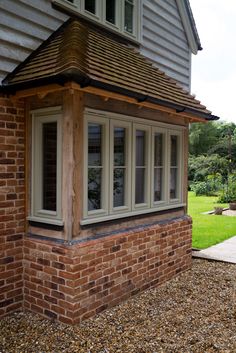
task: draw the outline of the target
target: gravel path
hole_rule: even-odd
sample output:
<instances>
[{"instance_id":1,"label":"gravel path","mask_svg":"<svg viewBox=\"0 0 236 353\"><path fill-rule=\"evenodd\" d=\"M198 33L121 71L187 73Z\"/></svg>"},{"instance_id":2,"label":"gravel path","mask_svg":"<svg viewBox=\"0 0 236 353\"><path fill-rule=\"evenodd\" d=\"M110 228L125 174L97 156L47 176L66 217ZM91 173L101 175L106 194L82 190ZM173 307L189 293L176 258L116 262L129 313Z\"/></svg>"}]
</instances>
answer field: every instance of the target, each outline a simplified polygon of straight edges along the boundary
<instances>
[{"instance_id":1,"label":"gravel path","mask_svg":"<svg viewBox=\"0 0 236 353\"><path fill-rule=\"evenodd\" d=\"M20 313L9 316L0 321L0 353L47 353L60 353L64 352L73 353L77 352L82 353L157 353L162 352L166 353L217 352L223 353L236 352L236 301L234 307L234 286L236 282L236 265L202 260L193 260L193 268L164 285L156 289L149 290L104 313L99 315L95 318L88 320L79 326L73 327L55 323L43 319L34 314Z\"/></svg>"}]
</instances>

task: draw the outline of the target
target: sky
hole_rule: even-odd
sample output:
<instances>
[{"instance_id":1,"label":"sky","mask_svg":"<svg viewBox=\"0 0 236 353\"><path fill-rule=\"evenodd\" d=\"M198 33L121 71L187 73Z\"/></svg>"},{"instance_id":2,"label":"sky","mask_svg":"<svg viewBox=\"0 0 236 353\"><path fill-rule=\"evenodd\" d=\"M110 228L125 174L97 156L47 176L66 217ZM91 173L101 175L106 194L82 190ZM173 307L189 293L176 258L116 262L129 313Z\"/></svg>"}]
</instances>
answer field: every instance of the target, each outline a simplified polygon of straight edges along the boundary
<instances>
[{"instance_id":1,"label":"sky","mask_svg":"<svg viewBox=\"0 0 236 353\"><path fill-rule=\"evenodd\" d=\"M192 56L192 76L191 91L213 114L218 116L223 120L236 122L236 29L236 0L190 0L191 6L203 49L202 51L198 51L198 54Z\"/></svg>"}]
</instances>

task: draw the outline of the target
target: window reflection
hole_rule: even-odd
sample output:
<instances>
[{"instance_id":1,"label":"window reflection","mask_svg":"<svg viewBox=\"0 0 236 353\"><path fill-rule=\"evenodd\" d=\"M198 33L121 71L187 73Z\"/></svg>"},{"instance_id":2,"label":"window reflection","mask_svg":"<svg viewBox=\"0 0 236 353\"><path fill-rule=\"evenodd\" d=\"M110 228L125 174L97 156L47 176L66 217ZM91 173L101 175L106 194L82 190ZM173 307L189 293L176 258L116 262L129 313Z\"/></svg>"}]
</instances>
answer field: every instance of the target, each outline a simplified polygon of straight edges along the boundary
<instances>
[{"instance_id":1,"label":"window reflection","mask_svg":"<svg viewBox=\"0 0 236 353\"><path fill-rule=\"evenodd\" d=\"M133 33L133 4L133 0L125 0L125 31L130 32L128 33Z\"/></svg>"},{"instance_id":2,"label":"window reflection","mask_svg":"<svg viewBox=\"0 0 236 353\"><path fill-rule=\"evenodd\" d=\"M115 24L116 20L116 0L106 0L106 21L111 22L109 23Z\"/></svg>"},{"instance_id":3,"label":"window reflection","mask_svg":"<svg viewBox=\"0 0 236 353\"><path fill-rule=\"evenodd\" d=\"M145 189L146 177L145 178L146 171L145 160L145 156L146 150L145 152L146 135L145 131L140 130L136 130L136 162L135 183L135 203L138 204L145 203Z\"/></svg>"},{"instance_id":4,"label":"window reflection","mask_svg":"<svg viewBox=\"0 0 236 353\"><path fill-rule=\"evenodd\" d=\"M89 211L101 209L102 207L101 203L102 193L102 173L103 169L102 164L103 163L102 158L102 125L96 124L89 124L88 127L88 209Z\"/></svg>"},{"instance_id":5,"label":"window reflection","mask_svg":"<svg viewBox=\"0 0 236 353\"><path fill-rule=\"evenodd\" d=\"M42 155L43 165L43 210L56 211L57 197L57 122L52 122L50 123L43 123L43 151Z\"/></svg>"},{"instance_id":6,"label":"window reflection","mask_svg":"<svg viewBox=\"0 0 236 353\"><path fill-rule=\"evenodd\" d=\"M114 158L113 189L113 207L120 207L125 205L125 183L127 170L126 169L126 158L125 154L126 138L126 129L121 127L115 127L114 130Z\"/></svg>"}]
</instances>

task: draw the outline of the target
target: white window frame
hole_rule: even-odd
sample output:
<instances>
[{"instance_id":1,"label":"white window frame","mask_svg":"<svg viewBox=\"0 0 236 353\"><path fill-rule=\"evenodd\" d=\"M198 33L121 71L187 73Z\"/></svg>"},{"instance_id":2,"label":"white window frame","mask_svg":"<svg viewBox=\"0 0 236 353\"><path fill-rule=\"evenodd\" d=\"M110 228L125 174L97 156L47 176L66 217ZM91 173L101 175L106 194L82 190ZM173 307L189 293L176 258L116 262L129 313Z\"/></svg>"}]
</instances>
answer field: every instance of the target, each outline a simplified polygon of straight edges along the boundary
<instances>
[{"instance_id":1,"label":"white window frame","mask_svg":"<svg viewBox=\"0 0 236 353\"><path fill-rule=\"evenodd\" d=\"M88 214L87 207L87 157L87 142L85 137L84 191L84 218L80 221L81 225L91 224L108 220L137 215L186 206L183 202L183 184L184 180L183 169L184 168L183 153L184 149L183 144L183 137L185 127L172 125L154 121L102 111L86 108L84 116L85 136L87 136L86 128L87 129L88 122L100 123L105 121L107 125L106 147L107 159L108 163L106 173L108 174L105 176L106 192L105 196L107 210L103 209L103 214L96 211L92 214ZM122 127L127 127L132 131L130 141L133 147L128 150L132 152L126 157L131 160L128 172L131 183L129 190L132 190L128 197L130 201L126 203L132 206L119 208L113 208L113 139L113 129L118 123ZM147 198L145 204L135 205L135 168L136 164L135 155L135 133L136 129L147 131L149 137L147 142L147 147L146 151L148 154L147 165L148 165L146 186ZM164 191L164 197L163 201L154 202L154 137L156 131L164 134L164 169L163 173ZM170 141L171 135L178 135L178 192L178 198L171 200L169 195L170 175Z\"/></svg>"},{"instance_id":2,"label":"white window frame","mask_svg":"<svg viewBox=\"0 0 236 353\"><path fill-rule=\"evenodd\" d=\"M64 9L72 14L76 14L88 19L99 24L104 27L108 27L112 31L128 38L134 42L141 43L141 17L142 11L141 0L134 0L133 11L133 32L131 33L125 30L124 26L125 18L125 0L116 0L116 22L117 23L113 24L106 20L106 0L96 0L96 14L93 14L85 10L85 0L76 0L72 3L67 0L50 0L61 8Z\"/></svg>"},{"instance_id":3,"label":"white window frame","mask_svg":"<svg viewBox=\"0 0 236 353\"><path fill-rule=\"evenodd\" d=\"M164 206L169 203L168 202L168 168L167 170L168 162L168 132L166 128L157 127L153 126L152 129L152 140L151 157L152 161L151 172L151 193L152 207L159 207ZM163 135L163 151L162 149L163 157L162 155L163 163L163 174L162 178L163 194L163 199L159 201L155 201L154 198L154 171L155 167L154 163L155 157L155 133L159 133Z\"/></svg>"},{"instance_id":4,"label":"white window frame","mask_svg":"<svg viewBox=\"0 0 236 353\"><path fill-rule=\"evenodd\" d=\"M62 199L61 201L62 193L62 112L61 107L56 107L52 108L40 109L31 111L32 121L32 157L31 167L32 171L31 186L31 213L27 220L51 224L62 226L63 225L62 216ZM45 210L42 206L43 201L42 198L43 185L42 174L42 128L44 123L49 123L52 122L57 122L57 184L56 195L57 193L56 211Z\"/></svg>"},{"instance_id":5,"label":"white window frame","mask_svg":"<svg viewBox=\"0 0 236 353\"><path fill-rule=\"evenodd\" d=\"M150 208L150 192L149 190L150 186L149 182L145 184L145 190L144 190L146 202L138 204L135 203L135 196L136 176L135 178L136 170L136 131L139 130L144 131L146 136L145 141L145 180L149 181L150 179L150 159L151 137L150 139L151 133L151 127L146 125L135 123L133 125L133 164L132 168L133 172L132 185L133 186L132 191L133 198L132 209L135 210Z\"/></svg>"},{"instance_id":6,"label":"white window frame","mask_svg":"<svg viewBox=\"0 0 236 353\"><path fill-rule=\"evenodd\" d=\"M131 211L131 197L132 193L131 186L131 162L132 136L131 123L115 119L111 119L110 122L110 213L122 213ZM126 192L125 193L125 206L115 207L113 205L113 195L114 173L114 127L120 127L125 128L127 133L125 137L126 142L125 149L126 170L125 187Z\"/></svg>"},{"instance_id":7,"label":"white window frame","mask_svg":"<svg viewBox=\"0 0 236 353\"><path fill-rule=\"evenodd\" d=\"M171 163L171 136L177 136L177 187L176 194L177 192L177 197L173 199L170 198L170 191L168 187L168 200L169 204L175 204L181 202L183 191L183 187L181 181L182 179L183 181L183 137L181 133L177 131L173 130L169 130L168 133L168 140L169 150L168 155L169 153L168 160L168 185L170 185L170 181Z\"/></svg>"},{"instance_id":8,"label":"white window frame","mask_svg":"<svg viewBox=\"0 0 236 353\"><path fill-rule=\"evenodd\" d=\"M109 187L108 189L109 183L108 177L109 155L109 122L106 118L99 116L101 117L89 117L89 118L84 125L84 131L85 141L84 145L85 151L84 156L85 154L84 163L84 217L91 218L98 216L104 216L108 215L109 200L108 197ZM88 209L88 125L89 123L102 125L102 158L103 170L101 190L102 198L101 202L102 208L98 210L94 210L90 211Z\"/></svg>"}]
</instances>

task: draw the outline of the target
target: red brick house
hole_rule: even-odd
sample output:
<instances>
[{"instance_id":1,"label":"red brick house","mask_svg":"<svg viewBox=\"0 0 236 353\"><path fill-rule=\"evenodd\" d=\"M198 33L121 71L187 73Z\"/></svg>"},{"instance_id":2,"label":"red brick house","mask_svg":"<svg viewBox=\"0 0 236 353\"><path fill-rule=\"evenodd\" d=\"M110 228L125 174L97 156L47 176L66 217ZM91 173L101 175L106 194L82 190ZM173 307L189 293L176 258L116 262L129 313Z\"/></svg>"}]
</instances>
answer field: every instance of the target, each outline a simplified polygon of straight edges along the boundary
<instances>
[{"instance_id":1,"label":"red brick house","mask_svg":"<svg viewBox=\"0 0 236 353\"><path fill-rule=\"evenodd\" d=\"M112 1L42 0L36 9L32 1L21 0L16 4L13 0L0 5L4 18L0 54L3 59L0 64L2 79L0 102L0 231L0 288L0 316L15 310L27 309L66 323L76 323L120 302L142 290L161 284L191 266L191 219L187 214L187 176L188 126L190 122L203 122L216 119L206 108L189 93L191 55L201 48L188 0L173 0L166 2L162 0L132 0Z\"/></svg>"}]
</instances>

